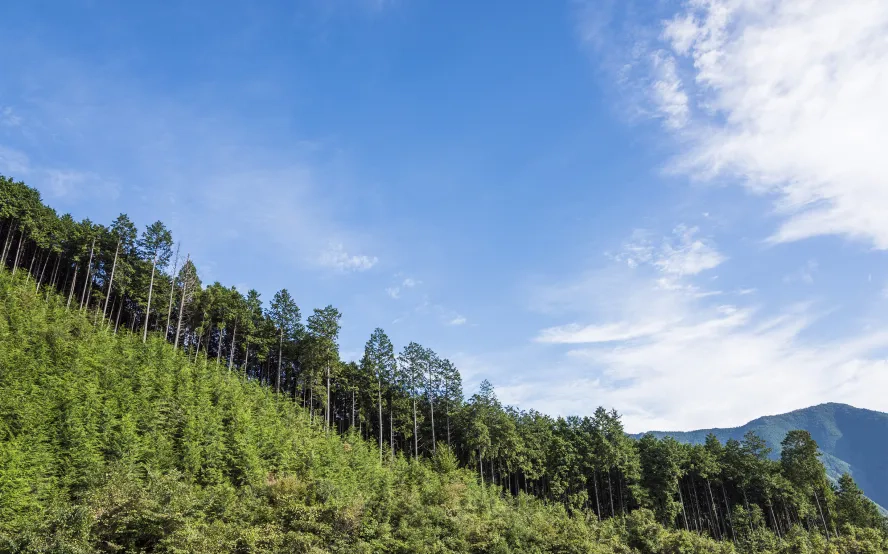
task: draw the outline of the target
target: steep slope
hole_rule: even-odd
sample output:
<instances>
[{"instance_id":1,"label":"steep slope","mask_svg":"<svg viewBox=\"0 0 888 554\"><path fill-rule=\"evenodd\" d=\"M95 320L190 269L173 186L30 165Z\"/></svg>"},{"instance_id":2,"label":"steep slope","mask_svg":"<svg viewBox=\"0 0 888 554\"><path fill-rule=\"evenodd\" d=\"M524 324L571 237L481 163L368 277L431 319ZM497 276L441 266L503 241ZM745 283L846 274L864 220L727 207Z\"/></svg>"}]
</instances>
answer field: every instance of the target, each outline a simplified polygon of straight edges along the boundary
<instances>
[{"instance_id":1,"label":"steep slope","mask_svg":"<svg viewBox=\"0 0 888 554\"><path fill-rule=\"evenodd\" d=\"M823 454L822 460L830 476L836 479L844 472L850 473L867 495L883 507L888 505L888 414L835 403L828 403L778 415L760 417L738 428L706 429L687 432L652 432L657 437L670 436L681 442L701 445L710 432L723 442L730 439L741 440L747 431L752 431L764 439L772 449L774 457L779 457L781 441L789 430L800 429L809 431L820 447Z\"/></svg>"},{"instance_id":2,"label":"steep slope","mask_svg":"<svg viewBox=\"0 0 888 554\"><path fill-rule=\"evenodd\" d=\"M34 281L0 270L0 552L154 552L445 553L601 553L650 552L668 551L730 553L733 546L681 530L668 530L654 522L652 512L640 510L601 523L581 513L571 517L559 503L547 504L525 495L513 498L496 486L482 486L471 471L458 469L455 457L442 447L431 460L414 461L401 456L382 462L374 445L355 434L329 434L288 396L278 395L211 360L187 357L156 336L143 345L140 335L116 334L87 311L67 310L63 297L35 293Z\"/></svg>"}]
</instances>

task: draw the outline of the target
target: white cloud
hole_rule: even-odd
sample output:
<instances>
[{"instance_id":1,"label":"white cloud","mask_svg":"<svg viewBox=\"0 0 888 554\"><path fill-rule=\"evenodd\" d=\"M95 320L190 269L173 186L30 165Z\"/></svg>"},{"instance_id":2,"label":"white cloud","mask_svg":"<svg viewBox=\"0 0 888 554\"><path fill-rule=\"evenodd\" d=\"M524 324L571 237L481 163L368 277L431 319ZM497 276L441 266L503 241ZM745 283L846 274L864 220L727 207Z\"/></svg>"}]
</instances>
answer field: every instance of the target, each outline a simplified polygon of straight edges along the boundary
<instances>
[{"instance_id":1,"label":"white cloud","mask_svg":"<svg viewBox=\"0 0 888 554\"><path fill-rule=\"evenodd\" d=\"M819 235L839 235L868 242L880 250L888 247L888 159L883 152L888 140L888 110L884 108L888 85L888 2L877 0L688 0L679 13L664 23L660 46L648 47L652 70L650 90L656 109L670 129L676 132L683 152L675 162L675 169L703 179L726 177L739 179L749 190L774 196L775 208L785 219L770 239L776 242L793 241Z\"/></svg>"},{"instance_id":2,"label":"white cloud","mask_svg":"<svg viewBox=\"0 0 888 554\"><path fill-rule=\"evenodd\" d=\"M712 241L698 238L699 228L680 225L673 230L673 234L662 238L658 247L650 239L650 232L636 229L632 238L614 258L624 262L631 268L644 264L650 264L664 275L664 284L669 280L694 275L716 267L728 259L718 251Z\"/></svg>"},{"instance_id":3,"label":"white cloud","mask_svg":"<svg viewBox=\"0 0 888 554\"><path fill-rule=\"evenodd\" d=\"M344 246L340 243L334 243L322 254L319 260L320 265L334 269L343 272L350 272L365 271L370 269L379 261L375 256L359 255L351 255L344 250Z\"/></svg>"},{"instance_id":4,"label":"white cloud","mask_svg":"<svg viewBox=\"0 0 888 554\"><path fill-rule=\"evenodd\" d=\"M511 402L548 413L564 415L589 413L597 404L619 409L630 431L738 425L761 415L779 413L832 400L874 409L888 409L888 401L878 392L888 385L885 356L888 351L888 325L869 322L828 341L816 336L825 314L814 304L759 305L751 289L739 289L728 304L722 296L699 286L699 270L716 262L699 263L698 231L681 227L658 248L648 233L636 233L609 266L588 273L576 280L541 288L536 295L537 308L553 316L570 316L575 322L541 329L534 339L535 346L563 355L543 363L547 369L506 380L501 394ZM812 274L817 265L808 263L797 278ZM706 247L716 253L715 245L706 241Z\"/></svg>"},{"instance_id":5,"label":"white cloud","mask_svg":"<svg viewBox=\"0 0 888 554\"><path fill-rule=\"evenodd\" d=\"M451 319L448 323L449 325L458 326L463 325L467 323L467 319L463 316L461 315L457 315Z\"/></svg>"},{"instance_id":6,"label":"white cloud","mask_svg":"<svg viewBox=\"0 0 888 554\"><path fill-rule=\"evenodd\" d=\"M402 280L398 285L386 288L386 292L392 299L396 299L400 298L400 295L403 290L413 288L420 284L421 282L409 277Z\"/></svg>"}]
</instances>

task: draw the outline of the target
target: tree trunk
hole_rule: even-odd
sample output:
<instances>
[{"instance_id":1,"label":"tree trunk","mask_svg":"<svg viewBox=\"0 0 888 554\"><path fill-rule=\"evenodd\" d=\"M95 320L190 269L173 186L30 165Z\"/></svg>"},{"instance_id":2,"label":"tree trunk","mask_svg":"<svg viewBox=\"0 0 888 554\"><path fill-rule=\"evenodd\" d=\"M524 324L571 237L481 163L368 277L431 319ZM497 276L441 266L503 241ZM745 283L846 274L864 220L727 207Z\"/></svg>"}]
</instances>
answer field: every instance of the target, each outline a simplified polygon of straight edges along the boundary
<instances>
[{"instance_id":1,"label":"tree trunk","mask_svg":"<svg viewBox=\"0 0 888 554\"><path fill-rule=\"evenodd\" d=\"M76 262L75 265L75 269L74 274L69 291L68 302L67 300L66 310L70 309L70 305L72 300L78 272L79 266Z\"/></svg>"},{"instance_id":2,"label":"tree trunk","mask_svg":"<svg viewBox=\"0 0 888 554\"><path fill-rule=\"evenodd\" d=\"M596 507L596 515L599 521L601 520L601 510L600 506L598 486L597 477L597 470L593 470L593 478L594 488Z\"/></svg>"},{"instance_id":3,"label":"tree trunk","mask_svg":"<svg viewBox=\"0 0 888 554\"><path fill-rule=\"evenodd\" d=\"M106 315L109 301L111 297L114 277L116 270L116 266L118 258L120 244L120 240L118 240L112 265L112 270L110 275L107 294L104 305L103 310L103 321L106 317Z\"/></svg>"},{"instance_id":4,"label":"tree trunk","mask_svg":"<svg viewBox=\"0 0 888 554\"><path fill-rule=\"evenodd\" d=\"M736 542L735 530L734 530L730 504L727 497L725 490L724 484L722 481L721 486L725 503L728 521L733 541Z\"/></svg>"},{"instance_id":5,"label":"tree trunk","mask_svg":"<svg viewBox=\"0 0 888 554\"><path fill-rule=\"evenodd\" d=\"M95 238L93 238L91 245L89 259L86 272L85 271L84 284L82 290L80 305L80 310L82 310L86 301L87 291L89 287L90 275L91 273L93 256L94 252Z\"/></svg>"},{"instance_id":6,"label":"tree trunk","mask_svg":"<svg viewBox=\"0 0 888 554\"><path fill-rule=\"evenodd\" d=\"M182 322L184 311L184 304L187 292L188 281L187 276L183 276L182 284L182 288L179 311L177 322L176 334L175 335L174 349L178 347L179 338L181 330ZM186 266L190 260L190 253L186 259Z\"/></svg>"},{"instance_id":7,"label":"tree trunk","mask_svg":"<svg viewBox=\"0 0 888 554\"><path fill-rule=\"evenodd\" d=\"M611 471L609 468L607 473L608 481L609 495L610 503L610 507L611 517L614 517L615 515L612 486Z\"/></svg>"},{"instance_id":8,"label":"tree trunk","mask_svg":"<svg viewBox=\"0 0 888 554\"><path fill-rule=\"evenodd\" d=\"M414 433L414 447L415 445L414 454L414 458L417 459L418 457L418 428L417 421L416 400L415 393L413 396L413 411Z\"/></svg>"},{"instance_id":9,"label":"tree trunk","mask_svg":"<svg viewBox=\"0 0 888 554\"><path fill-rule=\"evenodd\" d=\"M380 460L381 464L383 460L383 438L384 426L382 414L382 408L381 385L381 379L378 375L378 400L379 422L379 438Z\"/></svg>"},{"instance_id":10,"label":"tree trunk","mask_svg":"<svg viewBox=\"0 0 888 554\"><path fill-rule=\"evenodd\" d=\"M680 500L682 508L682 512L684 523L685 528L689 533L689 528L687 515L685 505L681 488L681 479L679 479L678 484L678 489Z\"/></svg>"},{"instance_id":11,"label":"tree trunk","mask_svg":"<svg viewBox=\"0 0 888 554\"><path fill-rule=\"evenodd\" d=\"M119 326L121 316L125 302L124 292L122 289L120 296L119 302L120 306L119 307L114 330L115 334L117 333Z\"/></svg>"},{"instance_id":12,"label":"tree trunk","mask_svg":"<svg viewBox=\"0 0 888 554\"><path fill-rule=\"evenodd\" d=\"M433 454L437 453L436 452L436 437L435 433L434 412L434 400L433 387L432 374L431 367L429 367L429 385L428 394L430 405L431 426L432 436L432 446Z\"/></svg>"},{"instance_id":13,"label":"tree trunk","mask_svg":"<svg viewBox=\"0 0 888 554\"><path fill-rule=\"evenodd\" d=\"M819 514L825 531L827 540L831 540L831 535L828 528L821 506L819 499L819 496L815 489L814 493L815 499L818 509Z\"/></svg>"},{"instance_id":14,"label":"tree trunk","mask_svg":"<svg viewBox=\"0 0 888 554\"><path fill-rule=\"evenodd\" d=\"M232 340L230 348L228 367L228 370L231 371L233 365L234 353L236 340L236 336L238 321L236 318L233 331Z\"/></svg>"},{"instance_id":15,"label":"tree trunk","mask_svg":"<svg viewBox=\"0 0 888 554\"><path fill-rule=\"evenodd\" d=\"M280 331L279 346L278 365L276 383L276 392L279 393L280 391L281 376L282 356L282 347L283 331L283 327L281 327Z\"/></svg>"},{"instance_id":16,"label":"tree trunk","mask_svg":"<svg viewBox=\"0 0 888 554\"><path fill-rule=\"evenodd\" d=\"M41 287L43 279L51 254L51 250L47 254L42 266L35 291L39 293L40 285Z\"/></svg>"},{"instance_id":17,"label":"tree trunk","mask_svg":"<svg viewBox=\"0 0 888 554\"><path fill-rule=\"evenodd\" d=\"M171 284L170 297L168 307L168 313L164 335L164 339L167 340L169 335L173 302L174 298L176 273L181 242L177 245L174 264L171 276Z\"/></svg>"},{"instance_id":18,"label":"tree trunk","mask_svg":"<svg viewBox=\"0 0 888 554\"><path fill-rule=\"evenodd\" d=\"M223 348L223 338L224 328L219 326L219 336L217 346L217 356L216 363L218 367L221 359L221 355Z\"/></svg>"},{"instance_id":19,"label":"tree trunk","mask_svg":"<svg viewBox=\"0 0 888 554\"><path fill-rule=\"evenodd\" d=\"M330 411L330 366L331 365L327 364L325 369L326 377L326 398L325 417L326 431L328 435L332 422L332 415Z\"/></svg>"},{"instance_id":20,"label":"tree trunk","mask_svg":"<svg viewBox=\"0 0 888 554\"><path fill-rule=\"evenodd\" d=\"M51 286L56 287L56 280L58 272L58 268L60 264L61 254L57 253L56 257L56 261L54 265L53 273L51 279Z\"/></svg>"},{"instance_id":21,"label":"tree trunk","mask_svg":"<svg viewBox=\"0 0 888 554\"><path fill-rule=\"evenodd\" d=\"M143 345L147 340L148 323L150 318L150 312L153 289L153 284L156 267L157 257L157 250L155 253L152 265L152 270L149 288L149 293L147 303L147 307L145 313L145 319L143 335Z\"/></svg>"},{"instance_id":22,"label":"tree trunk","mask_svg":"<svg viewBox=\"0 0 888 554\"><path fill-rule=\"evenodd\" d=\"M14 276L17 270L21 247L24 235L24 230L20 231L20 235L14 259L12 275Z\"/></svg>"},{"instance_id":23,"label":"tree trunk","mask_svg":"<svg viewBox=\"0 0 888 554\"><path fill-rule=\"evenodd\" d=\"M0 257L0 265L5 266L9 250L15 230L16 226L12 220L10 220L7 231L3 249L2 253L2 257Z\"/></svg>"}]
</instances>

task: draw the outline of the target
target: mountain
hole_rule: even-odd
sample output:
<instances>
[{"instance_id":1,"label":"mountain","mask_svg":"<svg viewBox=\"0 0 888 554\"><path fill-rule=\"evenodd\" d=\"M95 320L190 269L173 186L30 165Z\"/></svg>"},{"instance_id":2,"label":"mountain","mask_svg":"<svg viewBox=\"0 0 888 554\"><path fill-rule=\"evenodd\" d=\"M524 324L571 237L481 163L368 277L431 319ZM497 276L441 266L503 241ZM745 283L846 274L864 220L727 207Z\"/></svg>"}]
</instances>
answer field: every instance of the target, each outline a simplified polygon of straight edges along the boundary
<instances>
[{"instance_id":1,"label":"mountain","mask_svg":"<svg viewBox=\"0 0 888 554\"><path fill-rule=\"evenodd\" d=\"M651 432L658 438L670 436L683 443L702 444L708 434L712 433L722 442L732 439L741 440L747 431L753 431L767 442L775 458L780 456L780 444L788 431L796 429L808 430L823 452L822 460L830 477L837 479L843 472L848 472L871 499L882 506L888 506L888 414L837 403L827 403L778 415L761 417L737 428L707 429L685 432Z\"/></svg>"}]
</instances>

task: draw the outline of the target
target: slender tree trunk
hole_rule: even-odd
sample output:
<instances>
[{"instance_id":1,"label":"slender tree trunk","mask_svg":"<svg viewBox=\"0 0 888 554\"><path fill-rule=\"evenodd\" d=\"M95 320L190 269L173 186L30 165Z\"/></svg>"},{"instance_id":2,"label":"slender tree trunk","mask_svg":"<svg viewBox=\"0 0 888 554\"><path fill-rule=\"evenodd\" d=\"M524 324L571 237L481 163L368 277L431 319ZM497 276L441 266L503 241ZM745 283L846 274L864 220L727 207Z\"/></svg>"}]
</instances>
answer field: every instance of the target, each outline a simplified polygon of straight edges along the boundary
<instances>
[{"instance_id":1,"label":"slender tree trunk","mask_svg":"<svg viewBox=\"0 0 888 554\"><path fill-rule=\"evenodd\" d=\"M153 284L156 267L157 259L157 251L155 251L152 266L152 270L149 288L149 292L146 311L145 312L145 318L143 336L143 343L147 342L148 321L149 323L152 296L153 290Z\"/></svg>"},{"instance_id":2,"label":"slender tree trunk","mask_svg":"<svg viewBox=\"0 0 888 554\"><path fill-rule=\"evenodd\" d=\"M819 496L815 489L814 493L815 499L818 509L819 514L825 531L827 540L831 540L831 535L826 522L819 498Z\"/></svg>"},{"instance_id":3,"label":"slender tree trunk","mask_svg":"<svg viewBox=\"0 0 888 554\"><path fill-rule=\"evenodd\" d=\"M231 371L232 369L234 357L234 353L236 341L236 336L238 321L236 318L233 331L232 340L230 348L229 360L228 365L228 370Z\"/></svg>"},{"instance_id":4,"label":"slender tree trunk","mask_svg":"<svg viewBox=\"0 0 888 554\"><path fill-rule=\"evenodd\" d=\"M734 530L730 504L728 500L723 481L721 485L724 500L726 508L727 517L733 541L736 542L735 530Z\"/></svg>"},{"instance_id":5,"label":"slender tree trunk","mask_svg":"<svg viewBox=\"0 0 888 554\"><path fill-rule=\"evenodd\" d=\"M0 264L5 266L10 246L15 232L16 226L12 220L10 220L8 227L3 249L2 254L2 258L0 258Z\"/></svg>"},{"instance_id":6,"label":"slender tree trunk","mask_svg":"<svg viewBox=\"0 0 888 554\"><path fill-rule=\"evenodd\" d=\"M108 287L107 295L105 301L103 309L103 320L105 319L109 302L112 292L113 282L116 270L116 266L119 254L120 240L118 240L112 265L112 269L109 280Z\"/></svg>"},{"instance_id":7,"label":"slender tree trunk","mask_svg":"<svg viewBox=\"0 0 888 554\"><path fill-rule=\"evenodd\" d=\"M393 426L394 412L393 407L391 401L389 402L390 414L390 446L393 460L394 459L395 453L394 439Z\"/></svg>"},{"instance_id":8,"label":"slender tree trunk","mask_svg":"<svg viewBox=\"0 0 888 554\"><path fill-rule=\"evenodd\" d=\"M224 328L219 326L219 336L217 346L217 356L216 363L218 367L221 359L221 355L223 348L223 338Z\"/></svg>"},{"instance_id":9,"label":"slender tree trunk","mask_svg":"<svg viewBox=\"0 0 888 554\"><path fill-rule=\"evenodd\" d=\"M330 409L330 366L328 362L325 369L326 377L326 404L325 411L326 409L325 417L326 431L328 435L332 422L332 415Z\"/></svg>"},{"instance_id":10,"label":"slender tree trunk","mask_svg":"<svg viewBox=\"0 0 888 554\"><path fill-rule=\"evenodd\" d=\"M91 273L93 256L94 252L95 238L93 238L90 249L89 261L87 267L84 278L84 284L82 290L80 305L80 310L82 310L86 301L87 289L88 291Z\"/></svg>"},{"instance_id":11,"label":"slender tree trunk","mask_svg":"<svg viewBox=\"0 0 888 554\"><path fill-rule=\"evenodd\" d=\"M278 363L276 383L276 392L279 393L280 391L281 376L282 354L283 327L281 325L280 331L279 346Z\"/></svg>"},{"instance_id":12,"label":"slender tree trunk","mask_svg":"<svg viewBox=\"0 0 888 554\"><path fill-rule=\"evenodd\" d=\"M119 304L118 312L115 325L114 333L116 334L118 330L121 316L125 302L125 298L123 289L119 296Z\"/></svg>"},{"instance_id":13,"label":"slender tree trunk","mask_svg":"<svg viewBox=\"0 0 888 554\"><path fill-rule=\"evenodd\" d=\"M687 515L684 501L682 491L681 483L681 479L679 479L678 486L678 490L681 504L682 508L682 512L684 523L685 528L689 533L689 528Z\"/></svg>"},{"instance_id":14,"label":"slender tree trunk","mask_svg":"<svg viewBox=\"0 0 888 554\"><path fill-rule=\"evenodd\" d=\"M484 485L483 464L483 460L482 451L479 447L478 453L479 467L479 472L481 480L482 490L483 490Z\"/></svg>"},{"instance_id":15,"label":"slender tree trunk","mask_svg":"<svg viewBox=\"0 0 888 554\"><path fill-rule=\"evenodd\" d=\"M20 235L14 259L13 268L12 274L15 275L17 269L21 248L22 243L24 235L24 230L20 231Z\"/></svg>"},{"instance_id":16,"label":"slender tree trunk","mask_svg":"<svg viewBox=\"0 0 888 554\"><path fill-rule=\"evenodd\" d=\"M188 275L183 275L182 284L182 288L180 302L174 345L174 349L178 347L179 338L181 330L184 311L184 304L187 293L188 279ZM190 254L187 255L186 262L186 266L190 260Z\"/></svg>"},{"instance_id":17,"label":"slender tree trunk","mask_svg":"<svg viewBox=\"0 0 888 554\"><path fill-rule=\"evenodd\" d=\"M56 287L56 280L58 272L58 268L60 264L61 254L57 252L56 256L56 260L53 271L51 279L51 286Z\"/></svg>"},{"instance_id":18,"label":"slender tree trunk","mask_svg":"<svg viewBox=\"0 0 888 554\"><path fill-rule=\"evenodd\" d=\"M609 468L607 473L609 493L611 518L615 516L612 486L611 469Z\"/></svg>"},{"instance_id":19,"label":"slender tree trunk","mask_svg":"<svg viewBox=\"0 0 888 554\"><path fill-rule=\"evenodd\" d=\"M28 271L29 275L33 276L33 269L39 250L35 242L34 249L34 250L32 254L32 258Z\"/></svg>"},{"instance_id":20,"label":"slender tree trunk","mask_svg":"<svg viewBox=\"0 0 888 554\"><path fill-rule=\"evenodd\" d=\"M414 392L413 399L413 411L414 433L414 447L415 445L414 454L414 459L418 458L418 429L417 420L416 401L416 397Z\"/></svg>"},{"instance_id":21,"label":"slender tree trunk","mask_svg":"<svg viewBox=\"0 0 888 554\"><path fill-rule=\"evenodd\" d=\"M428 394L430 406L431 425L432 437L432 446L433 454L437 453L436 452L436 437L435 433L434 412L434 401L433 386L432 371L430 366L429 368L429 385Z\"/></svg>"},{"instance_id":22,"label":"slender tree trunk","mask_svg":"<svg viewBox=\"0 0 888 554\"><path fill-rule=\"evenodd\" d=\"M75 263L75 267L74 274L69 291L68 302L67 300L66 310L70 308L70 305L72 300L76 282L79 266L79 264Z\"/></svg>"},{"instance_id":23,"label":"slender tree trunk","mask_svg":"<svg viewBox=\"0 0 888 554\"><path fill-rule=\"evenodd\" d=\"M164 339L167 340L169 336L173 302L174 298L176 273L181 242L177 244L174 264L171 276L171 288L168 309L168 313L165 330Z\"/></svg>"},{"instance_id":24,"label":"slender tree trunk","mask_svg":"<svg viewBox=\"0 0 888 554\"><path fill-rule=\"evenodd\" d=\"M382 414L381 380L381 376L378 376L378 396L379 428L379 440L380 458L380 462L384 461L383 460L383 438L384 426Z\"/></svg>"},{"instance_id":25,"label":"slender tree trunk","mask_svg":"<svg viewBox=\"0 0 888 554\"><path fill-rule=\"evenodd\" d=\"M43 279L49 260L51 257L51 249L47 254L43 262L41 271L40 272L37 284L35 291L39 293L39 290L42 284Z\"/></svg>"},{"instance_id":26,"label":"slender tree trunk","mask_svg":"<svg viewBox=\"0 0 888 554\"><path fill-rule=\"evenodd\" d=\"M596 507L596 515L599 521L601 520L601 510L600 506L598 485L597 476L597 470L593 470L593 480L595 497Z\"/></svg>"}]
</instances>

